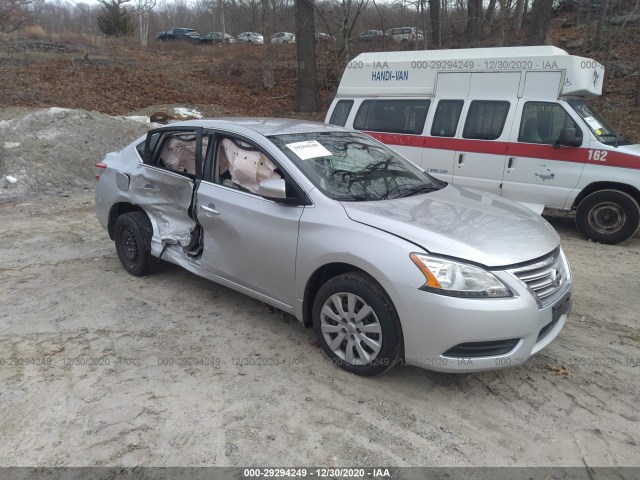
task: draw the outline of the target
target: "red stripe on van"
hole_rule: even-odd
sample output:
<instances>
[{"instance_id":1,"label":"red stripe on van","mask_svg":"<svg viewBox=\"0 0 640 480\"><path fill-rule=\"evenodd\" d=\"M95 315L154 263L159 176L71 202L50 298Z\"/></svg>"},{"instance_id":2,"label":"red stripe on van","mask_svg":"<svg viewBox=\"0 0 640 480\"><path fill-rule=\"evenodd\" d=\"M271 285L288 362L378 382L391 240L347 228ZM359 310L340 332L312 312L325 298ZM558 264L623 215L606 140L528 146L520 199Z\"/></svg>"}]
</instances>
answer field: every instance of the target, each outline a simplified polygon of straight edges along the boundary
<instances>
[{"instance_id":1,"label":"red stripe on van","mask_svg":"<svg viewBox=\"0 0 640 480\"><path fill-rule=\"evenodd\" d=\"M582 163L587 163L605 166L613 166L627 168L640 169L640 157L634 155L608 150L604 161L589 160L588 153L590 149L565 147L555 148L549 145L543 145L475 140L459 139L443 137L425 137L413 135L372 132L363 132L385 143L391 145L459 151L535 158Z\"/></svg>"}]
</instances>

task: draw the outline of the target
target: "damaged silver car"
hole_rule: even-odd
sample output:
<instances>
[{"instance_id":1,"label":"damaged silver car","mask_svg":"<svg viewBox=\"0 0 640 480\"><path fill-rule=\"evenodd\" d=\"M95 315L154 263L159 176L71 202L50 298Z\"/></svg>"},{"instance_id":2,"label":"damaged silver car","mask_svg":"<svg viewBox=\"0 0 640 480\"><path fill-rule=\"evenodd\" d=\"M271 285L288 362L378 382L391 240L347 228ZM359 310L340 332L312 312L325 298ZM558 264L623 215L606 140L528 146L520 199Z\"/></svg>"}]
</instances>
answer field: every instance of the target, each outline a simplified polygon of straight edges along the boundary
<instances>
[{"instance_id":1,"label":"damaged silver car","mask_svg":"<svg viewBox=\"0 0 640 480\"><path fill-rule=\"evenodd\" d=\"M480 371L518 365L550 343L562 330L571 308L571 273L557 234L547 222L531 210L495 195L453 186L437 180L384 145L364 134L331 125L284 119L221 119L181 122L155 129L96 165L96 215L111 237L125 271L138 276L154 273L162 259L291 314L314 331L327 357L344 369L364 376L382 373L400 361L429 369L454 372Z\"/></svg>"}]
</instances>

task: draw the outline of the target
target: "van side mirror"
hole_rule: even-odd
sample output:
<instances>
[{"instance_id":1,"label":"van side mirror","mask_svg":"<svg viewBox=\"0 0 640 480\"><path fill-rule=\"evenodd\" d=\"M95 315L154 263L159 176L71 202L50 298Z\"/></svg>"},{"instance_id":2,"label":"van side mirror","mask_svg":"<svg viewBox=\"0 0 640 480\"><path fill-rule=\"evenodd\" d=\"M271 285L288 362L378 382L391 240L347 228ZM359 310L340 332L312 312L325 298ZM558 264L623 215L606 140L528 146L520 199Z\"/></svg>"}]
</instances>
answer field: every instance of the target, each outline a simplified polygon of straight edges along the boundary
<instances>
[{"instance_id":1,"label":"van side mirror","mask_svg":"<svg viewBox=\"0 0 640 480\"><path fill-rule=\"evenodd\" d=\"M560 132L559 138L554 145L555 148L559 148L560 146L577 147L582 144L582 139L577 137L576 136L576 128L563 128Z\"/></svg>"},{"instance_id":2,"label":"van side mirror","mask_svg":"<svg viewBox=\"0 0 640 480\"><path fill-rule=\"evenodd\" d=\"M287 197L286 192L286 183L284 179L265 179L260 182L258 186L258 194L266 198L273 200L286 200Z\"/></svg>"}]
</instances>

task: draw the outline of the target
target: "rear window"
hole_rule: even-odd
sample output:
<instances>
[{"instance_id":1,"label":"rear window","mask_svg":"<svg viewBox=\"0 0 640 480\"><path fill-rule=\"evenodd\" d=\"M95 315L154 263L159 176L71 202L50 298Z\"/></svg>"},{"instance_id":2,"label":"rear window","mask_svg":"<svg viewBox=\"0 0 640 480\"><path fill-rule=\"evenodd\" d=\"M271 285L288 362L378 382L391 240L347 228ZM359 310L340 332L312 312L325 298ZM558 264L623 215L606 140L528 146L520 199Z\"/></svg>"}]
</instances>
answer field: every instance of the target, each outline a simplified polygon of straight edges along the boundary
<instances>
[{"instance_id":1,"label":"rear window","mask_svg":"<svg viewBox=\"0 0 640 480\"><path fill-rule=\"evenodd\" d=\"M344 126L354 102L351 100L341 100L337 102L337 103L332 113L329 123L335 125Z\"/></svg>"},{"instance_id":2,"label":"rear window","mask_svg":"<svg viewBox=\"0 0 640 480\"><path fill-rule=\"evenodd\" d=\"M462 137L472 139L493 140L498 138L502 133L510 105L508 101L472 101L467 116Z\"/></svg>"},{"instance_id":3,"label":"rear window","mask_svg":"<svg viewBox=\"0 0 640 480\"><path fill-rule=\"evenodd\" d=\"M415 100L367 100L362 103L357 113L354 123L354 129L361 130L394 133L417 134L421 134L423 130L430 103L430 100L417 99Z\"/></svg>"}]
</instances>

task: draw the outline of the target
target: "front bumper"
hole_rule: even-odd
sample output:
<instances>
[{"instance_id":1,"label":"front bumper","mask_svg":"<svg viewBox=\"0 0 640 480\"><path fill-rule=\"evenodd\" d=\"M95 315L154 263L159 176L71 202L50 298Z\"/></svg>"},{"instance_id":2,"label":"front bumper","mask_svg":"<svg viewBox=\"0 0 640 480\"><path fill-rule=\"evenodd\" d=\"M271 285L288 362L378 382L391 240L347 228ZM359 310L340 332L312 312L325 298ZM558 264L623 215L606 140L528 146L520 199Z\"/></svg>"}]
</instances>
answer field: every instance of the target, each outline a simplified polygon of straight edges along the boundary
<instances>
[{"instance_id":1,"label":"front bumper","mask_svg":"<svg viewBox=\"0 0 640 480\"><path fill-rule=\"evenodd\" d=\"M526 362L528 358L548 345L562 330L571 311L571 280L565 283L548 306L541 308L529 290L508 273L502 272L496 275L515 293L513 297L497 299L468 299L443 296L396 284L383 285L392 298L401 322L404 339L404 359L407 364L437 371L466 373L500 369L520 365Z\"/></svg>"}]
</instances>

